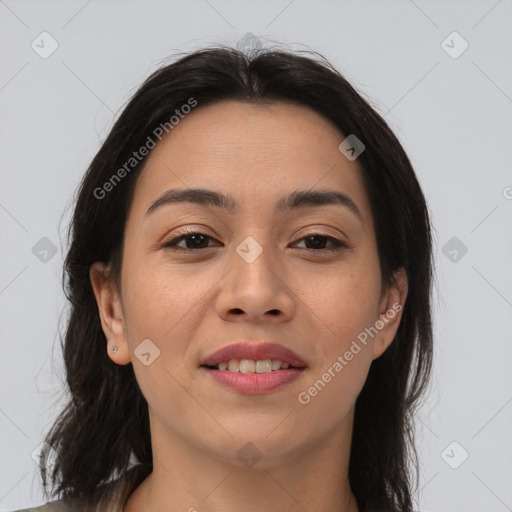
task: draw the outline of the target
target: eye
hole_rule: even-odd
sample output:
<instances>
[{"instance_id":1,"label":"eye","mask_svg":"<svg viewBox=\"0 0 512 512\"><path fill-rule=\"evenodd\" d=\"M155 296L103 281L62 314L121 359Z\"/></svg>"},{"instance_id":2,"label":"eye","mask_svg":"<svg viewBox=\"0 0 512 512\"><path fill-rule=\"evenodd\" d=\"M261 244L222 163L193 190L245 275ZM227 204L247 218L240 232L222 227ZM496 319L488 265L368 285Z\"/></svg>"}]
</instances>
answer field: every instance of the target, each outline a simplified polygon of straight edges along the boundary
<instances>
[{"instance_id":1,"label":"eye","mask_svg":"<svg viewBox=\"0 0 512 512\"><path fill-rule=\"evenodd\" d=\"M345 248L349 248L348 244L345 243L338 239L328 235L324 235L319 233L314 233L300 239L299 242L304 241L306 245L305 249L310 249L316 252L324 252L339 251ZM326 243L330 243L332 245L325 247Z\"/></svg>"},{"instance_id":2,"label":"eye","mask_svg":"<svg viewBox=\"0 0 512 512\"><path fill-rule=\"evenodd\" d=\"M190 232L174 238L162 245L162 248L168 248L178 252L187 252L208 249L214 246L208 245L208 241L215 239L201 232ZM350 248L349 245L334 237L317 233L314 233L300 239L298 242L305 241L306 247L299 247L302 249L311 250L314 252L330 252L339 251L345 248ZM327 243L331 245L326 247ZM186 245L179 245L184 243Z\"/></svg>"},{"instance_id":3,"label":"eye","mask_svg":"<svg viewBox=\"0 0 512 512\"><path fill-rule=\"evenodd\" d=\"M190 232L172 239L161 246L165 248L170 248L179 252L187 252L192 251L195 249L207 249L211 247L207 245L208 240L214 240L213 238L203 233L197 232ZM179 246L183 241L185 244L185 248L183 245Z\"/></svg>"}]
</instances>

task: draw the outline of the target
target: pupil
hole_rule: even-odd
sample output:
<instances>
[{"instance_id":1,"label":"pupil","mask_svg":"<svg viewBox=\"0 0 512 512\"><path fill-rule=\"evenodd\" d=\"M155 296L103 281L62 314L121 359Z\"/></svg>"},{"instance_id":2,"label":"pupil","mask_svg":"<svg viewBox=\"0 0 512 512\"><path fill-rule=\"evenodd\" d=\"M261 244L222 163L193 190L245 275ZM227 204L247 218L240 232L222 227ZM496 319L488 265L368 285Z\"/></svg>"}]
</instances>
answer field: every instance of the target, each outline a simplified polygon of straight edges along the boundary
<instances>
[{"instance_id":1,"label":"pupil","mask_svg":"<svg viewBox=\"0 0 512 512\"><path fill-rule=\"evenodd\" d=\"M315 248L326 248L321 246L325 245L326 240L325 237L317 236L311 236L306 239L306 241L312 242L312 244L314 247ZM320 243L319 241L320 239Z\"/></svg>"},{"instance_id":2,"label":"pupil","mask_svg":"<svg viewBox=\"0 0 512 512\"><path fill-rule=\"evenodd\" d=\"M199 234L194 234L187 237L187 244L188 248L193 248L204 247L204 243L206 242L206 236ZM312 236L306 238L306 244L310 243L309 244L313 246L313 248L320 249L325 248L326 237L320 236ZM190 247L191 244L194 247Z\"/></svg>"},{"instance_id":3,"label":"pupil","mask_svg":"<svg viewBox=\"0 0 512 512\"><path fill-rule=\"evenodd\" d=\"M201 241L204 245L204 243L206 239L203 235L197 234L193 234L195 235L189 235L188 240L188 241L192 240L192 243L193 247L191 248L196 248L201 246Z\"/></svg>"}]
</instances>

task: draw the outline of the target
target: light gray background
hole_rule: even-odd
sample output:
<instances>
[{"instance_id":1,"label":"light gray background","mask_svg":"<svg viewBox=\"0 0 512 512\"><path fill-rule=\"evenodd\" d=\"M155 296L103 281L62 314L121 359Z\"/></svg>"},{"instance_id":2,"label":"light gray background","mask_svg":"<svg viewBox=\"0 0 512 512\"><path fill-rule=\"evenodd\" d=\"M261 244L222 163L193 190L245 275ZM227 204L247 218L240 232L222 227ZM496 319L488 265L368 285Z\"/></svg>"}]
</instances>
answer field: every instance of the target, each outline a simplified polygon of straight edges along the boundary
<instances>
[{"instance_id":1,"label":"light gray background","mask_svg":"<svg viewBox=\"0 0 512 512\"><path fill-rule=\"evenodd\" d=\"M148 74L176 51L190 51L212 43L236 44L247 33L288 44L290 49L316 49L325 55L360 91L366 93L397 134L409 154L429 202L436 231L435 350L434 383L417 425L422 471L417 506L423 512L504 512L512 510L512 285L512 171L512 68L512 6L510 1L288 1L228 1L224 0L160 1L28 1L0 0L0 184L1 263L0 268L1 353L0 362L0 511L42 504L37 465L31 456L57 412L56 401L63 405L61 356L56 329L64 303L60 279L69 209L63 214L82 175L126 101ZM46 30L58 43L58 49L45 60L31 48L32 41L42 46L40 33ZM31 250L45 236L57 247L57 253L44 264ZM453 262L453 248L442 249L455 236L469 251ZM451 56L463 47L457 35L440 44L455 30L470 44L458 59ZM456 469L462 458L465 450L470 457Z\"/></svg>"}]
</instances>

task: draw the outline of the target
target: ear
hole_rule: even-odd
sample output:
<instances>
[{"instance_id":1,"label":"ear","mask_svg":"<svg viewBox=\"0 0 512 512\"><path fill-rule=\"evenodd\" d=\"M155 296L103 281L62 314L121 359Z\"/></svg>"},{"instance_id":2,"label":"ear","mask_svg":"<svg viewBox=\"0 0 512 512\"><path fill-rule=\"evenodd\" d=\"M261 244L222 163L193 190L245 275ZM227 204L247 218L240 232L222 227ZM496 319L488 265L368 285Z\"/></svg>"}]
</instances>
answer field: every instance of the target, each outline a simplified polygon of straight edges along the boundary
<instances>
[{"instance_id":1,"label":"ear","mask_svg":"<svg viewBox=\"0 0 512 512\"><path fill-rule=\"evenodd\" d=\"M393 341L399 326L404 308L408 290L408 284L407 275L405 269L401 268L393 273L394 277L393 283L383 291L379 309L379 319L376 323L376 327L381 327L375 339L373 347L373 359L379 358Z\"/></svg>"},{"instance_id":2,"label":"ear","mask_svg":"<svg viewBox=\"0 0 512 512\"><path fill-rule=\"evenodd\" d=\"M118 291L112 280L108 278L107 269L104 263L96 262L90 268L90 278L97 304L102 328L107 340L107 345L106 349L109 356L116 364L125 365L132 361L127 340L124 318ZM117 346L117 351L113 353L112 346Z\"/></svg>"}]
</instances>

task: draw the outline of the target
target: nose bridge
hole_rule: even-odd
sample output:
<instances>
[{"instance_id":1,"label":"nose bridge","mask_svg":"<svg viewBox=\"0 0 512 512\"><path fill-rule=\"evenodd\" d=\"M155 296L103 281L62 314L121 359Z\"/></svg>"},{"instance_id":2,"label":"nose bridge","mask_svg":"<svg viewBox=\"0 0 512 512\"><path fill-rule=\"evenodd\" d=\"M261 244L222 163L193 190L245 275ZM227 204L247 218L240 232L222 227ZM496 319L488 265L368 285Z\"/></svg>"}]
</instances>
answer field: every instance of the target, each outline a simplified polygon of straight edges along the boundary
<instances>
[{"instance_id":1,"label":"nose bridge","mask_svg":"<svg viewBox=\"0 0 512 512\"><path fill-rule=\"evenodd\" d=\"M232 256L233 260L233 267L237 273L237 281L245 285L260 287L270 286L272 281L275 276L275 271L272 267L272 263L276 264L276 259L272 257L272 250L266 243L264 248L254 237L249 236L238 245Z\"/></svg>"},{"instance_id":2,"label":"nose bridge","mask_svg":"<svg viewBox=\"0 0 512 512\"><path fill-rule=\"evenodd\" d=\"M235 310L244 312L250 317L255 319L269 312L274 315L279 312L283 316L287 317L293 313L294 307L294 301L290 289L285 283L283 277L283 272L273 250L258 242L254 236L248 236L238 245L230 256L229 263L231 270L223 284L219 300L220 314L228 315Z\"/></svg>"}]
</instances>

